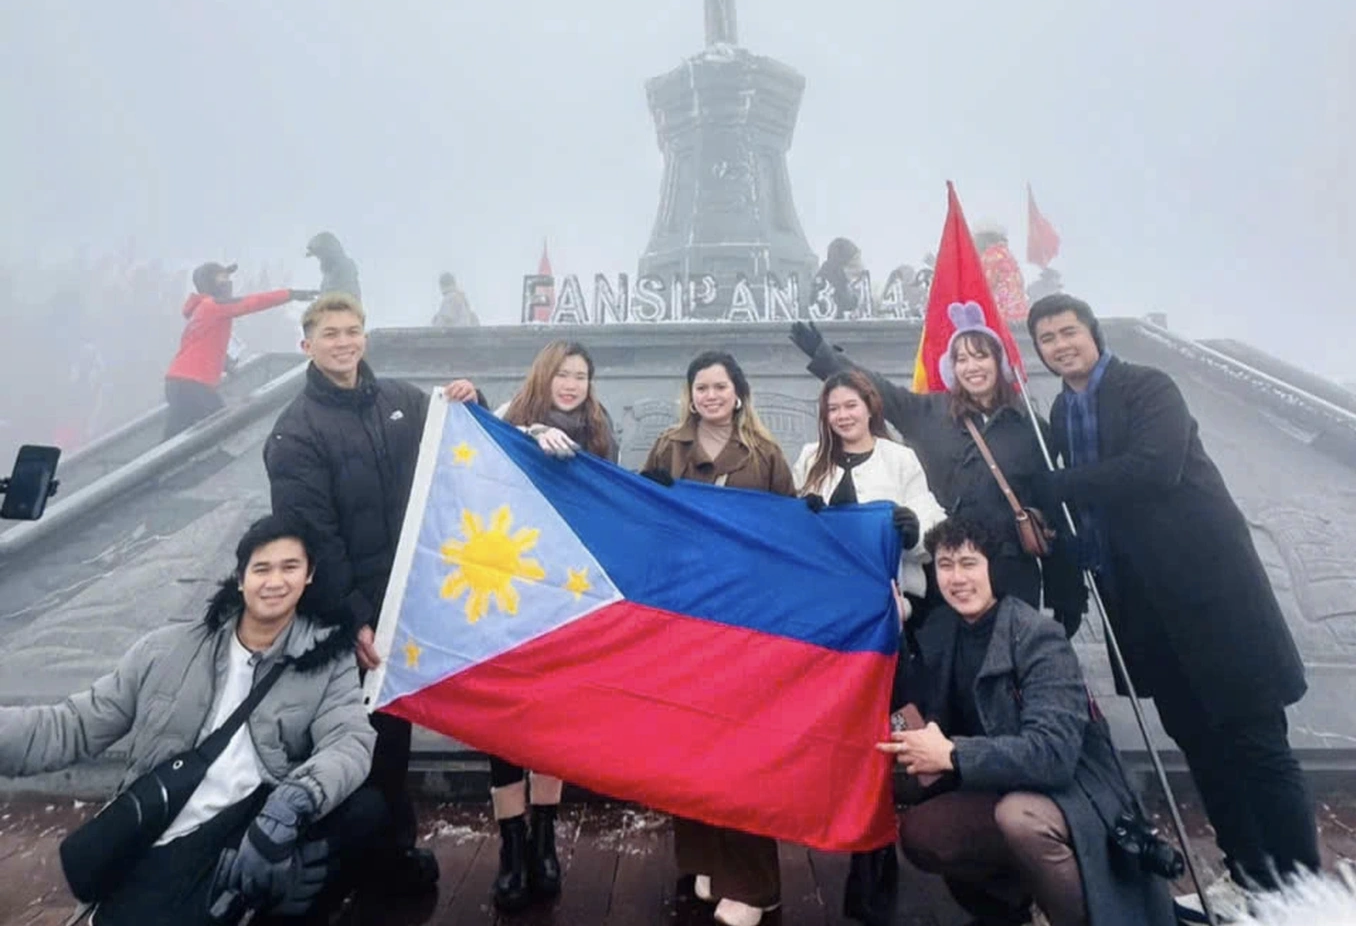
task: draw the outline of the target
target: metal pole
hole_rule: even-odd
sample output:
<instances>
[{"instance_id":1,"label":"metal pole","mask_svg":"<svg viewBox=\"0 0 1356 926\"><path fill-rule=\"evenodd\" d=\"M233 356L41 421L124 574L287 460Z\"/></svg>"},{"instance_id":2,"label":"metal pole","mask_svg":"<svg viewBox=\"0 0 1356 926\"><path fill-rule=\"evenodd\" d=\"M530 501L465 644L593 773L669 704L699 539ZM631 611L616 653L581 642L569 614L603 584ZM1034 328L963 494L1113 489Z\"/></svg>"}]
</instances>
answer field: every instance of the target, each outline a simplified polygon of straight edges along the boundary
<instances>
[{"instance_id":1,"label":"metal pole","mask_svg":"<svg viewBox=\"0 0 1356 926\"><path fill-rule=\"evenodd\" d=\"M1180 843L1190 879L1195 887L1208 923L1215 926L1217 921L1192 858L1189 839L1164 767L1151 739L1138 695L1125 663L1122 652L1095 579L1090 570L1084 569L1083 574L1085 583L1095 604L1112 658L1114 667L1123 680L1136 722L1145 744L1158 780L1166 798L1173 825ZM1018 377L1018 384L1047 467L1052 471L1056 469L1054 461L1039 425L1039 420L1024 377ZM1066 524L1074 538L1078 535L1077 526L1067 503L1060 502Z\"/></svg>"}]
</instances>

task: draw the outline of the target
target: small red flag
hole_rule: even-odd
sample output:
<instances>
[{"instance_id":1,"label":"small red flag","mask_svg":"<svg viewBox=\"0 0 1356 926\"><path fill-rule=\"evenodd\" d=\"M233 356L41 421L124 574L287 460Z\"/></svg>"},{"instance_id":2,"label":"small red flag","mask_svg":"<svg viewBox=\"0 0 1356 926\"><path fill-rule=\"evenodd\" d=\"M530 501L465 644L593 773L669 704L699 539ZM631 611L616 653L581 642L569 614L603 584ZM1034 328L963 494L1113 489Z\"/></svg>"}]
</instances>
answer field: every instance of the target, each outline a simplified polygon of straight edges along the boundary
<instances>
[{"instance_id":1,"label":"small red flag","mask_svg":"<svg viewBox=\"0 0 1356 926\"><path fill-rule=\"evenodd\" d=\"M981 260L967 225L953 184L948 180L948 212L938 251L914 372L913 391L921 393L947 391L938 363L946 354L951 337L959 327L974 327L981 323L997 335L1003 346L1012 369L1022 381L1027 380L1020 352L1004 319L997 309L985 275Z\"/></svg>"},{"instance_id":2,"label":"small red flag","mask_svg":"<svg viewBox=\"0 0 1356 926\"><path fill-rule=\"evenodd\" d=\"M555 303L554 285L541 287L538 291L546 297L546 304L535 306L534 322L549 323ZM547 243L544 238L542 252L537 272L539 276L553 276L552 270L547 248Z\"/></svg>"},{"instance_id":3,"label":"small red flag","mask_svg":"<svg viewBox=\"0 0 1356 926\"><path fill-rule=\"evenodd\" d=\"M1059 253L1060 239L1052 224L1043 216L1036 204L1030 185L1028 183L1028 225L1027 258L1029 262L1045 269Z\"/></svg>"}]
</instances>

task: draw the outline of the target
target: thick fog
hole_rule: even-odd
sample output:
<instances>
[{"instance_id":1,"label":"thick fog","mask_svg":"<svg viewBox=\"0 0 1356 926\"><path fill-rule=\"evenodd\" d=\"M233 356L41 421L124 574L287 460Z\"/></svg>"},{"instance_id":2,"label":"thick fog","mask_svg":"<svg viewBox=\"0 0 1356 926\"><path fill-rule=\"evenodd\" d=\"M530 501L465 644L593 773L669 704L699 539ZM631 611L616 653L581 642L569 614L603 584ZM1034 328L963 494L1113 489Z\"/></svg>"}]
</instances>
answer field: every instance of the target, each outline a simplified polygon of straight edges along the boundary
<instances>
[{"instance_id":1,"label":"thick fog","mask_svg":"<svg viewBox=\"0 0 1356 926\"><path fill-rule=\"evenodd\" d=\"M545 239L557 273L634 272L655 216L662 162L642 85L703 46L703 4L697 0L500 0L496 3L332 0L200 2L52 0L0 9L0 116L6 141L0 149L0 303L11 357L37 337L66 342L96 330L110 369L132 353L141 369L168 363L178 334L186 271L203 260L240 261L237 289L250 281L314 285L319 271L302 253L313 232L335 231L358 264L374 325L424 324L438 306L437 274L452 270L485 323L516 322L524 273L534 272ZM740 44L796 67L808 81L789 160L796 203L809 240L821 256L833 236L854 238L876 278L935 249L945 213L945 180L954 179L971 222L1005 225L1019 256L1025 252L1025 182L1064 240L1056 265L1067 287L1106 314L1168 313L1170 325L1194 337L1239 337L1333 378L1356 378L1352 357L1356 184L1356 5L1344 0L1197 2L902 3L897 0L738 0ZM161 290L178 287L160 329L141 315L60 296L63 271L103 262L151 267ZM12 384L0 417L15 415Z\"/></svg>"}]
</instances>

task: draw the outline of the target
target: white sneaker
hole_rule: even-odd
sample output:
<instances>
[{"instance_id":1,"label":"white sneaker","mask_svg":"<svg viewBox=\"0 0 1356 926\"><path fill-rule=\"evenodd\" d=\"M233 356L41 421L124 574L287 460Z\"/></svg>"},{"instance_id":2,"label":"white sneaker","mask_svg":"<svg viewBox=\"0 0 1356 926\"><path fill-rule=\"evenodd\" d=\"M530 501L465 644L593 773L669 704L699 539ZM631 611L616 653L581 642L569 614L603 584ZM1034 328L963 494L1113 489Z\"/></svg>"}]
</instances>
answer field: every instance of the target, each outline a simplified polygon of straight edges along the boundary
<instances>
[{"instance_id":1,"label":"white sneaker","mask_svg":"<svg viewBox=\"0 0 1356 926\"><path fill-rule=\"evenodd\" d=\"M1226 874L1205 888L1206 898L1217 920L1221 923L1239 922L1249 916L1251 895L1248 891ZM1183 922L1198 923L1208 923L1199 895L1192 893L1175 898L1175 905L1178 918Z\"/></svg>"},{"instance_id":2,"label":"white sneaker","mask_svg":"<svg viewBox=\"0 0 1356 926\"><path fill-rule=\"evenodd\" d=\"M710 876L706 875L696 875L694 882L694 893L697 898L705 902L714 902L715 899L712 893L711 880Z\"/></svg>"},{"instance_id":3,"label":"white sneaker","mask_svg":"<svg viewBox=\"0 0 1356 926\"><path fill-rule=\"evenodd\" d=\"M766 908L756 907L726 898L721 900L717 906L714 915L715 921L726 926L757 926L762 920L763 914L777 908L776 904Z\"/></svg>"}]
</instances>

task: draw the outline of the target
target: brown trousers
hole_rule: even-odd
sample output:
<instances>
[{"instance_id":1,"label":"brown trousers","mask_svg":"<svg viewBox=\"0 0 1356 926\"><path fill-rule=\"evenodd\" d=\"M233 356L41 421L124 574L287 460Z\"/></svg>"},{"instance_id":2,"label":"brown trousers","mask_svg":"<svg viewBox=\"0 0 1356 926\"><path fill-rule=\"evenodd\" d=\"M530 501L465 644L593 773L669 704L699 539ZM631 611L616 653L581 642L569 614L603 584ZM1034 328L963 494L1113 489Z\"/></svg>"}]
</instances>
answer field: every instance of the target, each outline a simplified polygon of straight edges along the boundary
<instances>
[{"instance_id":1,"label":"brown trousers","mask_svg":"<svg viewBox=\"0 0 1356 926\"><path fill-rule=\"evenodd\" d=\"M1067 824L1058 806L1048 797L1028 792L992 793L958 791L939 795L907 810L901 825L900 848L915 867L943 876L955 899L971 913L987 922L1025 924L1032 895L1053 926L1084 926L1088 923L1080 873Z\"/></svg>"},{"instance_id":2,"label":"brown trousers","mask_svg":"<svg viewBox=\"0 0 1356 926\"><path fill-rule=\"evenodd\" d=\"M725 898L758 907L770 907L780 903L780 874L777 842L773 839L715 826L675 816L673 820L675 852L678 870L683 875L705 875L710 877L713 896L718 899Z\"/></svg>"}]
</instances>

